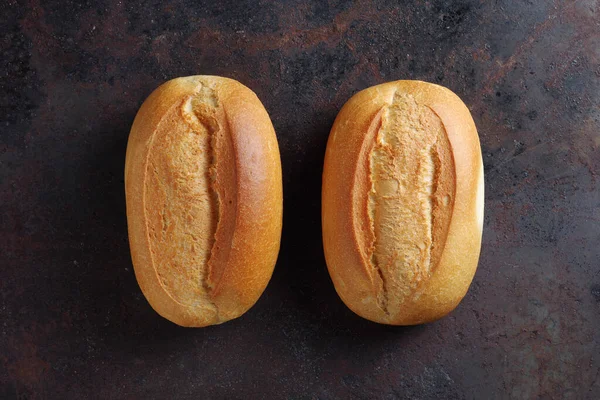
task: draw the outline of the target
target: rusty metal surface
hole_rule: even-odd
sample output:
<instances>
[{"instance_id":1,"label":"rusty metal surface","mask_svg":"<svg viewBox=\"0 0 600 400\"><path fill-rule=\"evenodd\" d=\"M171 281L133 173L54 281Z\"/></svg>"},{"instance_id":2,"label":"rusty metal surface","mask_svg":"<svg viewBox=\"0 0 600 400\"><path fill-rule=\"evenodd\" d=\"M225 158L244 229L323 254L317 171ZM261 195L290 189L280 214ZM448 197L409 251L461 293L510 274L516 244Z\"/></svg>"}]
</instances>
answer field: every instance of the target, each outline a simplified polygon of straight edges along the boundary
<instances>
[{"instance_id":1,"label":"rusty metal surface","mask_svg":"<svg viewBox=\"0 0 600 400\"><path fill-rule=\"evenodd\" d=\"M7 0L0 14L0 335L0 399L153 399L221 398L358 399L384 398L438 399L600 398L600 184L600 3L595 0L567 1L323 1L291 0L283 1L147 2L108 0L92 2ZM460 95L471 110L480 133L486 174L486 210L482 256L474 282L464 301L448 318L425 326L397 328L374 325L352 314L338 299L326 271L320 239L320 179L326 139L336 113L351 94L371 85L394 79L420 79L445 85ZM134 116L143 99L164 79L193 74L215 74L235 78L252 88L265 103L278 134L284 170L285 208L282 249L273 279L258 304L239 320L202 330L182 329L159 317L148 305L136 284L129 255L124 208L123 171L126 140Z\"/></svg>"}]
</instances>

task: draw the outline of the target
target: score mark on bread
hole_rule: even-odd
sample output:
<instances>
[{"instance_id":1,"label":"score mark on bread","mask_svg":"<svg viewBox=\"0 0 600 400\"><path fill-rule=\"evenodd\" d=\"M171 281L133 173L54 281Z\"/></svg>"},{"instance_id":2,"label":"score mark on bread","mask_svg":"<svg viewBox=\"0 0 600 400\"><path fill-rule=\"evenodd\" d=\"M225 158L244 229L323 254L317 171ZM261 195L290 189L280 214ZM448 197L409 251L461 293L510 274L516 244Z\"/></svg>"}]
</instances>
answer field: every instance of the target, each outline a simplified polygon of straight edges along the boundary
<instances>
[{"instance_id":1,"label":"score mark on bread","mask_svg":"<svg viewBox=\"0 0 600 400\"><path fill-rule=\"evenodd\" d=\"M379 281L378 305L385 313L398 308L400 303L416 289L421 281L428 278L435 267L443 249L452 211L450 202L454 195L454 167L449 143L443 124L437 115L427 106L420 104L409 94L394 92L391 103L383 107L375 118L380 120L370 125L379 127L365 135L364 150L358 163L367 165L357 169L357 177L354 189L355 208L366 207L369 225L364 234L358 237L363 255L374 271L373 277ZM354 212L355 225L360 226L360 217L365 212Z\"/></svg>"},{"instance_id":2,"label":"score mark on bread","mask_svg":"<svg viewBox=\"0 0 600 400\"><path fill-rule=\"evenodd\" d=\"M219 117L223 118L215 92L201 83L199 92L183 99L180 105L171 108L164 118L170 123L162 123L152 137L148 156L145 189L145 209L153 265L163 289L177 302L186 306L198 304L217 317L217 310L208 295L210 288L209 278L211 253L215 251L215 234L221 218L219 194L215 186L216 174L218 163L216 147L223 141L226 134L221 128Z\"/></svg>"}]
</instances>

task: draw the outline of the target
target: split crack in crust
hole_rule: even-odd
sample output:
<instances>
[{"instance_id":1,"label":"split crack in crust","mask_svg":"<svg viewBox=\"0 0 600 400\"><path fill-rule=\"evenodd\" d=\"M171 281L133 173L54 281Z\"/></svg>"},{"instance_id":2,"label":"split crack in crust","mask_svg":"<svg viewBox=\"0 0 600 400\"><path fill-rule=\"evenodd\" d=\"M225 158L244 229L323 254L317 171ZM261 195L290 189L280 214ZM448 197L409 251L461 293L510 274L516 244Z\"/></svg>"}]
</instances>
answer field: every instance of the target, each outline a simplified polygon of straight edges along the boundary
<instances>
[{"instance_id":1,"label":"split crack in crust","mask_svg":"<svg viewBox=\"0 0 600 400\"><path fill-rule=\"evenodd\" d=\"M429 107L417 103L413 95L395 92L391 103L383 107L366 136L361 155L363 167L357 169L357 174L367 174L359 180L365 183L360 190L359 208L365 207L354 217L366 216L367 226L363 224L361 250L376 289L378 306L391 320L406 300L412 296L416 300L420 295L419 288L431 275L438 263L445 243L453 207L455 190L454 167L450 145L442 121Z\"/></svg>"},{"instance_id":2,"label":"split crack in crust","mask_svg":"<svg viewBox=\"0 0 600 400\"><path fill-rule=\"evenodd\" d=\"M153 265L160 283L167 294L176 302L186 307L201 308L218 320L218 310L211 298L211 260L218 249L216 238L221 216L221 201L216 183L218 139L225 134L219 121L224 114L214 89L199 80L197 91L172 108L164 118L168 120L168 129L157 128L149 151L147 167L152 173L148 174L144 189L147 200L145 205L146 219L149 229L149 239Z\"/></svg>"}]
</instances>

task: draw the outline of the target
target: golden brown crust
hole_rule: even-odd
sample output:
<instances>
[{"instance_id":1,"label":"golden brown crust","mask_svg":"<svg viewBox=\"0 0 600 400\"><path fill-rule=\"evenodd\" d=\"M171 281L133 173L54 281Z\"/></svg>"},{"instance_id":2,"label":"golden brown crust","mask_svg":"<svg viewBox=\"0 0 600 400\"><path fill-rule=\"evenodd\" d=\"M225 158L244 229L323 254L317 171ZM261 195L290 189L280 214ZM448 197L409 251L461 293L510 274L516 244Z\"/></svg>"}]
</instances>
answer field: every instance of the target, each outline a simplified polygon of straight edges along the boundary
<instances>
[{"instance_id":1,"label":"golden brown crust","mask_svg":"<svg viewBox=\"0 0 600 400\"><path fill-rule=\"evenodd\" d=\"M264 107L251 90L234 80L211 76L193 76L174 79L162 85L151 94L139 110L130 133L125 166L125 180L130 247L137 280L144 294L154 309L164 317L182 326L205 326L224 322L242 315L257 301L270 279L279 250L282 220L282 181L278 146L272 124Z\"/></svg>"},{"instance_id":2,"label":"golden brown crust","mask_svg":"<svg viewBox=\"0 0 600 400\"><path fill-rule=\"evenodd\" d=\"M340 298L357 314L376 322L398 325L418 324L438 319L454 309L466 293L475 272L479 255L483 218L483 168L478 136L471 116L467 108L455 94L440 86L418 81L398 81L375 86L359 92L348 101L337 116L328 141L323 175L322 214L324 248L329 271Z\"/></svg>"}]
</instances>

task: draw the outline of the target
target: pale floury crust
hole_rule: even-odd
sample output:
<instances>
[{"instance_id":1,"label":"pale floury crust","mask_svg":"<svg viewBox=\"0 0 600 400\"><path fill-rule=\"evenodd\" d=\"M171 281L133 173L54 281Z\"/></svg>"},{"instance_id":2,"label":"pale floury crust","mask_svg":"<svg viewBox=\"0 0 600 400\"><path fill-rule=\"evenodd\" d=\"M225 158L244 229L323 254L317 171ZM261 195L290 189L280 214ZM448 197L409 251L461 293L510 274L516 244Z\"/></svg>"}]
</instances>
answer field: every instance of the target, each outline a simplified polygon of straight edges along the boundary
<instances>
[{"instance_id":1,"label":"pale floury crust","mask_svg":"<svg viewBox=\"0 0 600 400\"><path fill-rule=\"evenodd\" d=\"M221 323L242 315L258 300L270 279L279 251L282 221L282 186L281 167L276 136L268 115L261 102L251 90L234 80L211 76L192 76L168 81L153 92L139 110L130 133L125 166L125 180L130 247L137 280L148 301L159 314L179 325L198 327Z\"/></svg>"},{"instance_id":2,"label":"pale floury crust","mask_svg":"<svg viewBox=\"0 0 600 400\"><path fill-rule=\"evenodd\" d=\"M324 248L329 271L339 296L356 314L376 322L397 325L409 325L427 322L440 318L455 308L466 293L476 270L480 250L483 219L483 167L478 135L470 113L462 101L449 90L437 85L416 81L398 81L375 86L362 91L351 98L338 114L328 141L323 175L322 214Z\"/></svg>"}]
</instances>

